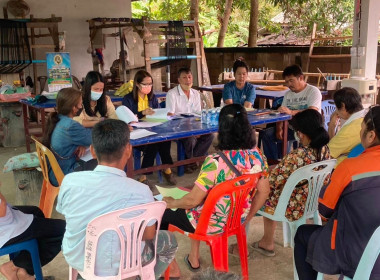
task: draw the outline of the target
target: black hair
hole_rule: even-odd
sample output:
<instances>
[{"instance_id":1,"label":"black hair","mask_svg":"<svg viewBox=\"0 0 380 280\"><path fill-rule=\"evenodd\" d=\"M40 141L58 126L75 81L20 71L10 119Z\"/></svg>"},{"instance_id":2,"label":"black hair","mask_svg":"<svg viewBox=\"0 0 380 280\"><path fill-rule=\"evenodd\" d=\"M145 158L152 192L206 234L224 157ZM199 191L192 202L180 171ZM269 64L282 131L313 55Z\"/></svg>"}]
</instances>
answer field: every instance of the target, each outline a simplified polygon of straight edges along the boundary
<instances>
[{"instance_id":1,"label":"black hair","mask_svg":"<svg viewBox=\"0 0 380 280\"><path fill-rule=\"evenodd\" d=\"M129 142L130 136L128 125L124 122L120 120L111 119L107 119L103 121L98 123L93 127L92 132L92 144L94 148L98 161L102 161L110 163L120 160L126 147Z\"/></svg>"},{"instance_id":2,"label":"black hair","mask_svg":"<svg viewBox=\"0 0 380 280\"><path fill-rule=\"evenodd\" d=\"M249 72L249 68L247 64L241 59L237 59L234 63L233 66L233 70L234 74L235 74L238 68L241 67L245 68L247 71L248 72Z\"/></svg>"},{"instance_id":3,"label":"black hair","mask_svg":"<svg viewBox=\"0 0 380 280\"><path fill-rule=\"evenodd\" d=\"M300 66L295 64L296 65L293 65L289 66L284 69L282 74L283 78L287 77L292 75L298 78L298 77L303 76L303 74L302 70Z\"/></svg>"},{"instance_id":4,"label":"black hair","mask_svg":"<svg viewBox=\"0 0 380 280\"><path fill-rule=\"evenodd\" d=\"M97 111L103 117L107 116L107 111L106 96L103 90L103 93L99 99L98 98L97 103L94 110L92 110L91 105L91 88L95 83L100 82L104 83L104 80L102 76L99 72L95 71L89 71L86 76L83 87L83 106L85 111L88 116L96 116Z\"/></svg>"},{"instance_id":5,"label":"black hair","mask_svg":"<svg viewBox=\"0 0 380 280\"><path fill-rule=\"evenodd\" d=\"M360 94L353 88L349 87L345 87L335 92L333 97L334 101L335 104L338 109L341 109L344 103L346 111L350 114L352 114L359 111L363 109L361 98Z\"/></svg>"},{"instance_id":6,"label":"black hair","mask_svg":"<svg viewBox=\"0 0 380 280\"><path fill-rule=\"evenodd\" d=\"M144 70L139 70L135 75L134 77L132 95L133 93L133 98L136 103L138 102L138 89L137 85L141 83L145 77L150 77L152 80L152 86L151 91L148 95L148 100L151 100L153 96L153 78L150 73Z\"/></svg>"},{"instance_id":7,"label":"black hair","mask_svg":"<svg viewBox=\"0 0 380 280\"><path fill-rule=\"evenodd\" d=\"M312 148L316 150L318 156L318 160L320 160L321 149L329 142L329 136L327 132L324 127L322 116L319 112L313 109L307 109L300 112L295 115L291 120L291 124L295 131L299 131L309 137L311 141L309 145Z\"/></svg>"},{"instance_id":8,"label":"black hair","mask_svg":"<svg viewBox=\"0 0 380 280\"><path fill-rule=\"evenodd\" d=\"M218 142L216 148L220 150L230 150L251 149L256 146L256 140L254 136L254 130L249 122L247 117L247 113L245 109L242 105L238 104L231 104L223 107L220 113L219 119Z\"/></svg>"},{"instance_id":9,"label":"black hair","mask_svg":"<svg viewBox=\"0 0 380 280\"><path fill-rule=\"evenodd\" d=\"M82 97L82 93L74 88L64 88L58 91L56 101L57 107L57 111L50 113L47 122L45 132L42 139L42 142L46 147L51 148L51 140L52 134L56 126L59 121L59 114L67 116L71 113L73 109L80 101Z\"/></svg>"},{"instance_id":10,"label":"black hair","mask_svg":"<svg viewBox=\"0 0 380 280\"><path fill-rule=\"evenodd\" d=\"M377 137L380 141L380 106L376 105L378 106L371 106L368 110L368 111L363 120L364 124L365 124L366 128L365 132L368 132L374 130Z\"/></svg>"},{"instance_id":11,"label":"black hair","mask_svg":"<svg viewBox=\"0 0 380 280\"><path fill-rule=\"evenodd\" d=\"M181 67L178 71L178 79L182 73L187 73L185 74L192 73L191 69L188 67Z\"/></svg>"}]
</instances>

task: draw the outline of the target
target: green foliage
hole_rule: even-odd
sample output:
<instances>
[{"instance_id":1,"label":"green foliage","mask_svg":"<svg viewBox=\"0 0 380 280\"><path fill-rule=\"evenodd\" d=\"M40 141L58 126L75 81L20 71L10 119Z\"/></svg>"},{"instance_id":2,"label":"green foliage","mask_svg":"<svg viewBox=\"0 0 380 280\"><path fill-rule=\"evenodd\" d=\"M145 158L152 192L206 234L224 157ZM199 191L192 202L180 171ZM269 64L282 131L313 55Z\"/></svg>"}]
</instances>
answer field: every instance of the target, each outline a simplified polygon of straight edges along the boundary
<instances>
[{"instance_id":1,"label":"green foliage","mask_svg":"<svg viewBox=\"0 0 380 280\"><path fill-rule=\"evenodd\" d=\"M293 32L300 36L309 37L312 29L314 21L318 23L318 30L321 30L321 34L327 36L331 35L342 36L351 35L352 31L350 27L352 23L354 6L354 1L350 0L259 0L259 13L258 30L265 28L270 33L281 33L281 24L272 22L271 19L280 13L284 11L285 18L291 27L289 32ZM132 13L133 17L140 18L143 16L153 20L185 20L189 19L190 9L190 0L143 0L132 2ZM224 11L225 0L199 0L199 24L202 31L206 33L203 37L205 47L216 47L219 30ZM230 19L227 32L225 38L224 47L230 47L243 46L248 42L248 36L250 13L250 0L234 0Z\"/></svg>"}]
</instances>

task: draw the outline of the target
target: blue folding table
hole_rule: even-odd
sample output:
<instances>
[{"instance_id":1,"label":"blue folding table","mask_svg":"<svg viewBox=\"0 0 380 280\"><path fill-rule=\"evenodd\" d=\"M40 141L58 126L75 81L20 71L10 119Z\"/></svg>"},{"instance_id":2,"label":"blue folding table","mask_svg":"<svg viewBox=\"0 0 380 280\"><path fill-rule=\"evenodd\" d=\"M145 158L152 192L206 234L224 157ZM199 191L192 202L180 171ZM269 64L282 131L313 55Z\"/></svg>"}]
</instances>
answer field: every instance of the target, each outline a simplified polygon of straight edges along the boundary
<instances>
[{"instance_id":1,"label":"blue folding table","mask_svg":"<svg viewBox=\"0 0 380 280\"><path fill-rule=\"evenodd\" d=\"M218 126L213 126L201 123L200 118L194 117L186 118L168 121L158 126L151 127L146 129L153 132L158 133L154 135L130 141L130 142L133 147L167 141L171 141L192 136L198 136L213 133L218 131ZM291 118L291 116L286 114L270 115L268 110L257 110L248 112L248 118L252 126L270 123L283 122L284 126L283 154L287 154L287 132L288 122ZM196 157L189 159L185 159L183 153L177 153L178 160L171 165L162 165L136 170L134 170L133 157L130 157L127 164L127 173L128 177L133 178L134 175L160 170L170 167L180 166L191 163L202 161L205 157Z\"/></svg>"}]
</instances>

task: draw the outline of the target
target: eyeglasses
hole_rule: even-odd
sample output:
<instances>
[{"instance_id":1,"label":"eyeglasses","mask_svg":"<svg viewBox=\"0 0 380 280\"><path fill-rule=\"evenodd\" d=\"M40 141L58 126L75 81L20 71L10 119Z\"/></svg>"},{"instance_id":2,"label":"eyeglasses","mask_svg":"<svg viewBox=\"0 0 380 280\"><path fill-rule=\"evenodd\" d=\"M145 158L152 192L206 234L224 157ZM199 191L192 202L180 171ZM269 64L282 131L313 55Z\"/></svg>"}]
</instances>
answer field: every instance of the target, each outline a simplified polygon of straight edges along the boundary
<instances>
[{"instance_id":1,"label":"eyeglasses","mask_svg":"<svg viewBox=\"0 0 380 280\"><path fill-rule=\"evenodd\" d=\"M148 84L146 84L140 83L140 85L144 88L151 87L154 85L152 83Z\"/></svg>"}]
</instances>

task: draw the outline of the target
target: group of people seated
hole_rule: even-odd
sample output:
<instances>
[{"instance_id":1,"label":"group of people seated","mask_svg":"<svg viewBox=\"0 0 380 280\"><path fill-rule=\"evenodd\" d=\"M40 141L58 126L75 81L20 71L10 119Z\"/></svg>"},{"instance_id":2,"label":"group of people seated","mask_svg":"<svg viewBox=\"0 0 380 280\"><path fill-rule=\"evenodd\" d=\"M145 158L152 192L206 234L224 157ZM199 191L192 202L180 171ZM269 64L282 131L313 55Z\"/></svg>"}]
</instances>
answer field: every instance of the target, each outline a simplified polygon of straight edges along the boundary
<instances>
[{"instance_id":1,"label":"group of people seated","mask_svg":"<svg viewBox=\"0 0 380 280\"><path fill-rule=\"evenodd\" d=\"M202 165L194 164L185 167L188 173L200 170L191 191L180 199L164 197L167 207L158 230L155 223L148 225L144 233L143 263L148 263L154 253L157 257L155 272L156 279L160 278L170 264L171 277L180 277L181 273L175 259L178 245L174 235L166 230L172 224L187 232L195 232L206 199L211 190L221 183L245 174L261 173L255 191L247 197L241 222L247 224L260 209L269 213L274 213L283 188L290 175L300 167L332 158L338 159L335 171L320 193L319 210L326 222L325 226L311 225L301 226L297 231L294 250L297 272L300 279L316 279L318 271L328 274L342 274L352 277L371 234L380 224L380 212L375 209L380 196L380 106L374 106L364 111L359 93L352 88L343 88L335 93L334 100L337 108L326 132L321 111L321 94L317 88L306 83L300 67L296 65L285 68L283 76L289 88L278 111L292 116L288 135L300 144L285 155L280 155L275 142L283 140L283 126L268 127L263 134L263 152L257 147L255 131L248 120L246 108L251 108L255 100L255 89L247 81L248 67L244 61L236 60L233 69L237 80L226 84L223 92L224 106L220 112L215 153L207 154L213 139L213 134L182 139L187 159L207 155ZM66 221L43 218L43 213L34 207L10 206L0 194L0 247L34 238L38 240L42 266L49 262L62 250L68 264L80 272L84 269L86 227L92 219L108 212L154 201L151 185L145 174L137 180L127 177L124 168L133 151L130 142L130 126L117 118L114 105L104 91L104 81L99 73L92 71L86 75L83 93L70 88L60 90L57 97L57 112L50 115L43 143L53 151L65 176L60 188L56 210L64 215ZM200 94L192 87L192 74L189 68L180 68L178 75L179 84L167 93L166 104L169 114L201 112ZM123 102L139 119L154 113L153 109L161 107L153 92L153 78L148 72L141 70L135 74L133 92L124 97ZM115 232L107 232L102 235L98 248L95 273L100 276L117 275L119 268L120 245ZM28 253L22 253L12 260L0 266L0 272L9 280L33 279L33 270ZM302 217L308 193L308 185L301 182L295 187L286 210L286 219L293 221ZM143 154L142 168L153 166L155 157L158 152L164 165L173 163L170 153L170 141L138 147ZM275 256L274 235L277 223L264 217L264 237L248 246L267 257ZM228 215L228 201L221 199L217 203L208 228L209 235L222 233ZM183 260L191 271L198 271L201 267L198 241L192 240L190 251ZM77 161L88 146L96 162L95 167L81 166ZM345 159L350 150L361 143L366 150L356 158ZM172 171L169 167L163 173L169 185L177 185ZM267 158L281 160L272 168L268 167ZM380 260L373 271L374 277L380 277ZM150 245L157 229L157 250ZM238 255L238 248L233 244L228 251L233 255ZM54 185L59 186L52 171L49 178Z\"/></svg>"}]
</instances>

